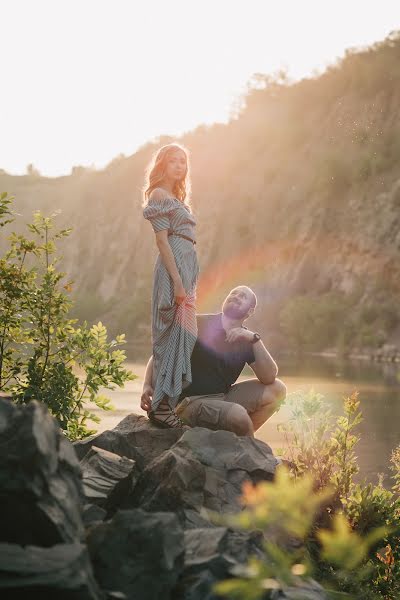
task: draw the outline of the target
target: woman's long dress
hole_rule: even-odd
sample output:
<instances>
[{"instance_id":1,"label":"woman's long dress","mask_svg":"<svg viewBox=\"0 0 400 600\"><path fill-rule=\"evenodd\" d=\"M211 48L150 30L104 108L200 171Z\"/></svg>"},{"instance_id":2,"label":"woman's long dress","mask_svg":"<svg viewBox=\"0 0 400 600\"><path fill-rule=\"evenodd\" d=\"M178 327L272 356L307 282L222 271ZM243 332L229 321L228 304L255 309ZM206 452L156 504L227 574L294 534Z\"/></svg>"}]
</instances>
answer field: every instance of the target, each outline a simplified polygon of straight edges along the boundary
<instances>
[{"instance_id":1,"label":"woman's long dress","mask_svg":"<svg viewBox=\"0 0 400 600\"><path fill-rule=\"evenodd\" d=\"M195 220L189 209L179 200L174 197L161 200L151 200L144 209L143 216L151 222L154 231L168 230L168 239L186 294L184 302L178 306L174 299L174 286L173 281L160 256L155 261L152 300L153 387L152 410L156 410L163 398L167 395L170 407L175 408L182 390L190 384L192 380L190 359L197 336L196 314L195 309L196 291L199 269L195 245L190 241L173 234L181 234L195 240Z\"/></svg>"}]
</instances>

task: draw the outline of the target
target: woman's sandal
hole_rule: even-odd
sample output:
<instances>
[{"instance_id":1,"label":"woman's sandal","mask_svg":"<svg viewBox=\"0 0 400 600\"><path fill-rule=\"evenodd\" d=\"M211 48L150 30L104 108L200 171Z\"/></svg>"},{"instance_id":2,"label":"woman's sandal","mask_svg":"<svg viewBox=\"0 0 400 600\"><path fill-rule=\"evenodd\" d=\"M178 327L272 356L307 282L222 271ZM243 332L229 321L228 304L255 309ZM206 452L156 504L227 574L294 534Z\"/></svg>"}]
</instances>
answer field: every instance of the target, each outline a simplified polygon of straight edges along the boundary
<instances>
[{"instance_id":1,"label":"woman's sandal","mask_svg":"<svg viewBox=\"0 0 400 600\"><path fill-rule=\"evenodd\" d=\"M168 408L167 410L148 411L148 417L150 421L160 427L167 428L182 428L187 426L178 415L172 409Z\"/></svg>"}]
</instances>

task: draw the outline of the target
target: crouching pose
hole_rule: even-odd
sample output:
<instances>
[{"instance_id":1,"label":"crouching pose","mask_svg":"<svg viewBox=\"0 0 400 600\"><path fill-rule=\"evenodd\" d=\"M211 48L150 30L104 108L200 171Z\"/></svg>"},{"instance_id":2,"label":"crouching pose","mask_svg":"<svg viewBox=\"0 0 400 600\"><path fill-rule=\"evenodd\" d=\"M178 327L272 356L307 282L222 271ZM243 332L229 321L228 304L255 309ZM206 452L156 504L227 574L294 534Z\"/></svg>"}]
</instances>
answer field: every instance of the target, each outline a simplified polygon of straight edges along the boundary
<instances>
[{"instance_id":1,"label":"crouching pose","mask_svg":"<svg viewBox=\"0 0 400 600\"><path fill-rule=\"evenodd\" d=\"M191 358L192 383L182 392L175 410L183 422L192 427L198 426L216 430L228 430L240 435L253 436L255 431L264 424L279 407L286 395L286 387L282 381L277 378L278 369L276 363L264 345L258 333L251 331L243 325L245 320L253 314L257 303L255 293L246 286L238 286L231 291L223 302L221 314L197 314L198 335ZM142 410L150 411L153 392L152 383L153 357L151 357L147 365L141 400ZM251 367L256 377L236 383L246 363Z\"/></svg>"}]
</instances>

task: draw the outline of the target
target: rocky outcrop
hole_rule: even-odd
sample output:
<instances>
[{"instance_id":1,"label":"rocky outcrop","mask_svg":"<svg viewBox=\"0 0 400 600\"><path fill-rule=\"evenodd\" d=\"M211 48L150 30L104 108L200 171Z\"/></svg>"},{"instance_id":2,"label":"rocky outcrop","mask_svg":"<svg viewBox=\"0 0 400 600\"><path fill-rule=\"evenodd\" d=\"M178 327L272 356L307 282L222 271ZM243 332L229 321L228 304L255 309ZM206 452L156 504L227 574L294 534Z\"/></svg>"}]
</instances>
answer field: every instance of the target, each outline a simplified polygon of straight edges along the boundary
<instances>
[{"instance_id":1,"label":"rocky outcrop","mask_svg":"<svg viewBox=\"0 0 400 600\"><path fill-rule=\"evenodd\" d=\"M2 458L0 472L0 541L24 545L30 544L47 547L62 543L72 543L83 538L84 532L80 508L81 502L84 497L81 479L79 462L70 443L61 432L43 404L32 402L25 406L17 406L11 402L0 398L0 454Z\"/></svg>"},{"instance_id":2,"label":"rocky outcrop","mask_svg":"<svg viewBox=\"0 0 400 600\"><path fill-rule=\"evenodd\" d=\"M277 462L268 445L261 441L227 432L196 428L183 431L159 429L141 416L131 414L114 429L71 445L42 405L36 402L20 407L0 398L0 449L4 458L1 471L0 591L8 599L39 596L43 599L78 600L126 599L157 600L161 596L167 600L217 600L213 588L216 582L234 576L252 555L264 559L263 532L240 531L215 524L214 514L241 511L240 498L243 481L273 480ZM310 587L310 600L322 600L325 595Z\"/></svg>"},{"instance_id":3,"label":"rocky outcrop","mask_svg":"<svg viewBox=\"0 0 400 600\"><path fill-rule=\"evenodd\" d=\"M162 597L169 599L182 571L184 559L184 534L176 516L169 512L155 512L150 514L140 509L134 510L121 510L108 522L97 526L90 531L87 542L96 577L103 590L120 590L129 598L139 598L143 600L153 600Z\"/></svg>"},{"instance_id":4,"label":"rocky outcrop","mask_svg":"<svg viewBox=\"0 0 400 600\"><path fill-rule=\"evenodd\" d=\"M0 583L1 597L8 600L20 600L24 598L39 598L43 600L54 600L54 598L65 600L99 600L105 597L100 591L94 577L87 549L84 545L78 543L66 544L60 544L45 548L30 545L4 544L0 543Z\"/></svg>"},{"instance_id":5,"label":"rocky outcrop","mask_svg":"<svg viewBox=\"0 0 400 600\"><path fill-rule=\"evenodd\" d=\"M88 503L92 503L104 509L108 515L114 513L114 508L119 506L135 486L136 481L138 477L135 461L123 456L122 457L102 449L93 446L81 462L83 482L83 491Z\"/></svg>"},{"instance_id":6,"label":"rocky outcrop","mask_svg":"<svg viewBox=\"0 0 400 600\"><path fill-rule=\"evenodd\" d=\"M34 401L25 406L17 406L8 400L0 398L0 453L2 458L0 472L0 595L8 599L30 597L38 597L51 600L55 597L67 600L99 600L104 597L95 580L87 550L83 543L85 530L82 519L82 504L84 500L80 466L72 446L62 433L44 405Z\"/></svg>"},{"instance_id":7,"label":"rocky outcrop","mask_svg":"<svg viewBox=\"0 0 400 600\"><path fill-rule=\"evenodd\" d=\"M155 458L174 445L174 444L182 435L184 430L178 429L157 429L152 425L148 419L143 416L132 414L124 418L114 429L105 431L99 434L93 435L75 443L74 447L79 460L83 459L94 444L97 447L111 452L119 456L123 456L134 460L141 470Z\"/></svg>"}]
</instances>

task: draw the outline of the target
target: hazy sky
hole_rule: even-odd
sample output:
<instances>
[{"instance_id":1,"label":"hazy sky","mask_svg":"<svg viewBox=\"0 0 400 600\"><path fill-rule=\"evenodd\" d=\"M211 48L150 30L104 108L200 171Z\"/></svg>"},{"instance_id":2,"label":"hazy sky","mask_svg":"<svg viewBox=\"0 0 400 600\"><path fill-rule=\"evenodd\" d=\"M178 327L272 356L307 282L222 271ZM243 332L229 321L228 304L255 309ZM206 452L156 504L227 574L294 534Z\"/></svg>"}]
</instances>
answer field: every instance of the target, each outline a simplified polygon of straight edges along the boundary
<instances>
[{"instance_id":1,"label":"hazy sky","mask_svg":"<svg viewBox=\"0 0 400 600\"><path fill-rule=\"evenodd\" d=\"M33 163L42 174L52 176L69 173L73 165L102 167L119 153L130 154L146 141L163 134L178 135L203 123L227 120L236 97L243 93L252 74L257 72L270 73L286 67L290 77L298 79L324 67L342 55L347 47L364 46L385 38L390 31L400 28L400 0L141 0L0 0L0 167L15 175L25 172L27 163Z\"/></svg>"}]
</instances>

